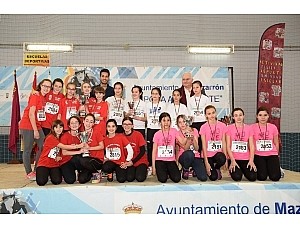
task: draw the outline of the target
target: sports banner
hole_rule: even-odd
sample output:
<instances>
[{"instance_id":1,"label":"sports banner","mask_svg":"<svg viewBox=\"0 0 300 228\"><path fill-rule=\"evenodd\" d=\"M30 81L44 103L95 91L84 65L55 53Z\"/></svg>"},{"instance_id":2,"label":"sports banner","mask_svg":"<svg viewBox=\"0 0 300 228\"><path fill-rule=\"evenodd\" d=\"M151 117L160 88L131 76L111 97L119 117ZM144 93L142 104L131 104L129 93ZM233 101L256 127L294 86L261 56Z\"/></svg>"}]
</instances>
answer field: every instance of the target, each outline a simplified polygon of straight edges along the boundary
<instances>
[{"instance_id":1,"label":"sports banner","mask_svg":"<svg viewBox=\"0 0 300 228\"><path fill-rule=\"evenodd\" d=\"M277 126L280 133L281 104L282 88L283 55L285 27L285 23L280 23L271 26L264 32L261 38L259 50L258 69L257 92L257 107L264 106L269 109L270 113L270 117L269 121Z\"/></svg>"},{"instance_id":2,"label":"sports banner","mask_svg":"<svg viewBox=\"0 0 300 228\"><path fill-rule=\"evenodd\" d=\"M110 80L109 84L113 86L114 82L121 81L124 85L124 97L130 99L131 97L131 88L135 85L140 85L143 90L143 100L147 102L150 98L151 89L158 86L162 92L162 101L167 102L171 102L172 92L175 89L181 87L181 80L183 72L191 72L194 80L200 80L211 102L217 109L219 119L230 113L229 86L229 79L230 73L227 67L164 67L158 66L152 67L104 67L110 70ZM46 78L53 80L57 78L63 79L64 83L72 82L76 84L77 92L81 92L81 84L86 81L90 82L91 86L98 85L100 81L99 73L103 67L75 67L71 66L59 67L30 67L11 66L7 67L0 67L0 104L1 108L0 119L0 126L7 126L10 121L12 100L13 82L13 71L17 70L17 79L19 87L20 104L21 108L21 115L27 104L29 95L32 90L32 84L35 72L37 75L37 83Z\"/></svg>"}]
</instances>

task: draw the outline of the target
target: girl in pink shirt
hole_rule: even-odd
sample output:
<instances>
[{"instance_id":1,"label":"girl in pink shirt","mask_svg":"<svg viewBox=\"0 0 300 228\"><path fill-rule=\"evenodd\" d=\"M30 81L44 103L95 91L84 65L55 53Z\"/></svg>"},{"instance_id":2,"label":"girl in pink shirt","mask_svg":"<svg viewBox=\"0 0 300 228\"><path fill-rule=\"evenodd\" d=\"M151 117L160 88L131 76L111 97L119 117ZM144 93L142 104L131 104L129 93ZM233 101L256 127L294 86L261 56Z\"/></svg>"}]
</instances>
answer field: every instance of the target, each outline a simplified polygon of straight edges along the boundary
<instances>
[{"instance_id":1,"label":"girl in pink shirt","mask_svg":"<svg viewBox=\"0 0 300 228\"><path fill-rule=\"evenodd\" d=\"M179 137L182 138L182 143L178 142L179 149L178 154L178 161L182 167L182 179L188 179L189 175L189 168L192 167L193 171L193 176L196 176L198 180L205 181L207 180L207 176L203 160L200 156L198 143L198 139L199 135L197 129L191 127L187 124L185 115L179 115L177 118L177 122Z\"/></svg>"},{"instance_id":2,"label":"girl in pink shirt","mask_svg":"<svg viewBox=\"0 0 300 228\"><path fill-rule=\"evenodd\" d=\"M204 159L207 174L209 177L209 179L213 181L221 179L222 177L220 169L226 162L226 140L225 142L226 125L223 123L217 120L216 107L209 105L205 107L204 111L207 121L206 123L201 126L199 134L200 134L202 142L202 156Z\"/></svg>"},{"instance_id":3,"label":"girl in pink shirt","mask_svg":"<svg viewBox=\"0 0 300 228\"><path fill-rule=\"evenodd\" d=\"M279 148L278 129L274 124L268 123L269 115L269 110L265 107L260 107L257 111L257 123L253 124L252 128L254 135L255 154L254 158L254 162L257 168L257 179L261 181L265 181L269 175L270 181L278 181L281 177L280 163L278 154Z\"/></svg>"},{"instance_id":4,"label":"girl in pink shirt","mask_svg":"<svg viewBox=\"0 0 300 228\"><path fill-rule=\"evenodd\" d=\"M229 158L229 171L231 178L235 181L242 181L243 174L249 181L255 181L257 177L256 174L256 167L254 163L254 150L253 135L251 126L244 124L244 111L240 108L235 108L232 112L232 116L234 120L233 124L227 126L226 139L227 147L227 151Z\"/></svg>"},{"instance_id":5,"label":"girl in pink shirt","mask_svg":"<svg viewBox=\"0 0 300 228\"><path fill-rule=\"evenodd\" d=\"M176 157L175 150L176 140L180 141L183 145L182 139L178 137L178 131L174 128L170 128L171 124L171 118L169 114L164 112L159 115L159 122L161 125L161 130L157 131L154 135L153 140L152 163L152 174L155 175L157 174L158 181L162 183L167 183L168 175L173 182L178 183L181 178L179 169L176 162Z\"/></svg>"}]
</instances>

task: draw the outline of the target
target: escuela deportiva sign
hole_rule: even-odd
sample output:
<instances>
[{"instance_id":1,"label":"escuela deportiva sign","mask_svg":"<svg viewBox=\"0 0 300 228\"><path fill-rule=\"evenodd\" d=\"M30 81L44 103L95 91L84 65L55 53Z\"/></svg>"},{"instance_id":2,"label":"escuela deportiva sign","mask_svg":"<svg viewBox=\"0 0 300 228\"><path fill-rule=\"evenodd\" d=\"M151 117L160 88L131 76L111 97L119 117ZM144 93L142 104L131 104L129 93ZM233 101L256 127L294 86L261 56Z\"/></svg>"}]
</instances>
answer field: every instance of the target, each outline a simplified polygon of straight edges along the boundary
<instances>
[{"instance_id":1,"label":"escuela deportiva sign","mask_svg":"<svg viewBox=\"0 0 300 228\"><path fill-rule=\"evenodd\" d=\"M48 53L24 53L23 64L25 66L50 66L50 54Z\"/></svg>"}]
</instances>

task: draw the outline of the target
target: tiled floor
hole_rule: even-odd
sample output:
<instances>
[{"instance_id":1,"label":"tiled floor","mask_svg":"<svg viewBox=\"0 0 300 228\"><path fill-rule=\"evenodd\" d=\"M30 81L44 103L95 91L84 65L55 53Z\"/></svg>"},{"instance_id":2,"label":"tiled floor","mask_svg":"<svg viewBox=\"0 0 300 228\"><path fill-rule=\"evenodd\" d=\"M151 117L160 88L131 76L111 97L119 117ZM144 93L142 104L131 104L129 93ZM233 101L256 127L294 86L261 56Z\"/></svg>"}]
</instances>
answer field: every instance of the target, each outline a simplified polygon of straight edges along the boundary
<instances>
[{"instance_id":1,"label":"tiled floor","mask_svg":"<svg viewBox=\"0 0 300 228\"><path fill-rule=\"evenodd\" d=\"M29 187L39 187L35 181L30 181L25 179L25 173L24 169L23 164L0 164L0 189L11 189ZM112 182L107 182L106 178L101 180L101 183L97 184L88 183L84 185L114 186L127 185L147 186L156 185L160 185L161 183L157 181L156 177L150 175L145 182L140 183L135 181L135 182L121 184L116 181ZM223 171L223 176L222 180L212 182L210 181L202 182L191 176L188 180L182 180L178 183L183 185L190 184L224 184L233 183L232 179L228 175L228 173ZM280 180L280 183L300 183L300 172L293 172L285 169L285 174L284 178ZM49 181L46 187L65 187L70 185L64 183L54 186ZM263 184L274 183L270 181L260 182L258 181L254 183ZM243 179L241 183L249 183L248 181ZM82 184L74 184L71 186L79 186ZM172 181L168 181L167 184L172 184Z\"/></svg>"}]
</instances>

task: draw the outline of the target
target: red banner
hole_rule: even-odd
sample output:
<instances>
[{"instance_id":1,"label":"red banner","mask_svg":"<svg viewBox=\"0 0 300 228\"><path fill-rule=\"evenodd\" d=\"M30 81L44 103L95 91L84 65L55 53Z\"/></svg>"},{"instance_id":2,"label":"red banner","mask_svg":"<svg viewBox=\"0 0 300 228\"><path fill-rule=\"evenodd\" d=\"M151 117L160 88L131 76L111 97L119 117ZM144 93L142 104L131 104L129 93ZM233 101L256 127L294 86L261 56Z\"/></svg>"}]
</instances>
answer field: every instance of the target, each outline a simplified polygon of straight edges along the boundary
<instances>
[{"instance_id":1,"label":"red banner","mask_svg":"<svg viewBox=\"0 0 300 228\"><path fill-rule=\"evenodd\" d=\"M16 154L17 152L17 145L19 137L19 124L18 126L20 119L20 108L19 97L17 81L16 76L16 70L14 73L14 82L13 95L12 106L11 123L9 139L9 145L8 147L11 152Z\"/></svg>"},{"instance_id":2,"label":"red banner","mask_svg":"<svg viewBox=\"0 0 300 228\"><path fill-rule=\"evenodd\" d=\"M270 115L269 122L275 124L280 132L281 105L282 85L283 58L284 41L285 27L285 23L280 23L269 27L263 34L260 41L259 53L258 68L257 93L257 107L264 106L270 111Z\"/></svg>"}]
</instances>

